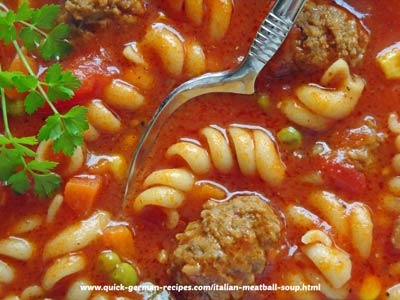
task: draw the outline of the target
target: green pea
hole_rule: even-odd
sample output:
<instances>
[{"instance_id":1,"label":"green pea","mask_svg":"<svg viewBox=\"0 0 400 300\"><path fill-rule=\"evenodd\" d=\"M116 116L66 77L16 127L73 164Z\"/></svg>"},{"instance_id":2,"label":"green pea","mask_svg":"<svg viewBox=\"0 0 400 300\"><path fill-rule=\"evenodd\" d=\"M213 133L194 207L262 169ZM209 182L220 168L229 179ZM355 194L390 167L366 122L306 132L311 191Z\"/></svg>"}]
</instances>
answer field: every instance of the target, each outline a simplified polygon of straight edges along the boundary
<instances>
[{"instance_id":1,"label":"green pea","mask_svg":"<svg viewBox=\"0 0 400 300\"><path fill-rule=\"evenodd\" d=\"M97 264L96 266L99 271L103 273L108 274L112 272L121 261L119 257L115 252L106 250L100 253L97 259Z\"/></svg>"},{"instance_id":2,"label":"green pea","mask_svg":"<svg viewBox=\"0 0 400 300\"><path fill-rule=\"evenodd\" d=\"M112 273L111 276L112 279L115 283L124 285L125 286L129 286L136 285L138 282L138 275L136 269L131 265L127 263L121 263L116 266L116 267Z\"/></svg>"},{"instance_id":3,"label":"green pea","mask_svg":"<svg viewBox=\"0 0 400 300\"><path fill-rule=\"evenodd\" d=\"M265 95L260 95L257 99L257 103L261 109L261 110L266 111L267 111L270 105L270 97L268 95L264 94Z\"/></svg>"},{"instance_id":4,"label":"green pea","mask_svg":"<svg viewBox=\"0 0 400 300\"><path fill-rule=\"evenodd\" d=\"M300 147L302 142L302 137L301 133L295 128L290 126L285 128L284 128L278 132L277 137L280 142L285 144L291 148L295 149Z\"/></svg>"}]
</instances>

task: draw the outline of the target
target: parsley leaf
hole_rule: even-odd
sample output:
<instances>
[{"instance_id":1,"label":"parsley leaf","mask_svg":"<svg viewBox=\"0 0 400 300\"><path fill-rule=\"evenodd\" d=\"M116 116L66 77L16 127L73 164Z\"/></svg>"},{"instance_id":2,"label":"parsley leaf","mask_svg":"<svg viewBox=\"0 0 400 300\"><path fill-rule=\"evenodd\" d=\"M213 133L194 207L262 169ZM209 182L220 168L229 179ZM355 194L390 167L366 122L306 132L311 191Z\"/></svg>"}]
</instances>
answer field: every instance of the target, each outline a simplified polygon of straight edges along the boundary
<instances>
[{"instance_id":1,"label":"parsley leaf","mask_svg":"<svg viewBox=\"0 0 400 300\"><path fill-rule=\"evenodd\" d=\"M26 192L30 187L30 183L26 170L23 170L16 173L9 177L8 181L7 179L7 184L10 184L15 192L22 194Z\"/></svg>"},{"instance_id":2,"label":"parsley leaf","mask_svg":"<svg viewBox=\"0 0 400 300\"><path fill-rule=\"evenodd\" d=\"M36 156L36 152L27 147L22 145L23 144L19 144L15 142L13 144L16 150L18 150L22 157L23 156L34 157Z\"/></svg>"},{"instance_id":3,"label":"parsley leaf","mask_svg":"<svg viewBox=\"0 0 400 300\"><path fill-rule=\"evenodd\" d=\"M22 28L19 34L19 35L22 40L24 45L29 51L33 51L35 49L39 46L42 39L42 36L37 32L33 30L35 29L28 27L24 27L26 28Z\"/></svg>"},{"instance_id":4,"label":"parsley leaf","mask_svg":"<svg viewBox=\"0 0 400 300\"><path fill-rule=\"evenodd\" d=\"M17 88L17 91L21 93L28 91L30 91L35 90L38 85L39 81L37 77L32 75L25 75L21 74L20 76L15 76L12 81Z\"/></svg>"},{"instance_id":5,"label":"parsley leaf","mask_svg":"<svg viewBox=\"0 0 400 300\"><path fill-rule=\"evenodd\" d=\"M68 53L71 48L71 44L67 39L70 32L70 27L64 23L56 24L56 20L60 11L60 6L52 4L43 6L39 8L30 8L27 3L23 3L16 12L0 10L0 41L7 45L12 43L28 73L3 71L0 65L0 97L4 128L4 134L0 136L0 180L20 194L24 193L30 189L32 183L35 194L41 196L47 196L60 187L61 177L53 171L58 163L49 161L40 161L36 159L37 154L32 147L38 145L38 141L53 139L53 147L56 152L62 151L66 154L71 156L77 147L83 143L83 131L88 128L87 109L83 107L75 107L63 115L59 113L53 103L59 100L67 100L73 97L75 91L82 83L69 71L63 71L59 63L49 66L46 73L44 82L32 71L25 58L26 52L21 49L20 40L28 51L38 50L44 60L58 59ZM13 137L8 124L7 106L9 102L5 95L5 88L15 89L20 93L27 93L24 102L25 111L30 114L35 112L47 102L54 114L45 119L45 125L39 130L38 139L34 136L26 137Z\"/></svg>"},{"instance_id":6,"label":"parsley leaf","mask_svg":"<svg viewBox=\"0 0 400 300\"><path fill-rule=\"evenodd\" d=\"M51 116L50 116L46 119L45 124L40 130L38 135L38 139L41 141L46 140L55 140L59 138L62 134L63 132L63 125L61 121L61 118L59 114L55 114Z\"/></svg>"},{"instance_id":7,"label":"parsley leaf","mask_svg":"<svg viewBox=\"0 0 400 300\"><path fill-rule=\"evenodd\" d=\"M11 10L2 16L0 16L0 40L4 40L5 45L9 44L16 39L17 32L14 24L16 17L15 13Z\"/></svg>"},{"instance_id":8,"label":"parsley leaf","mask_svg":"<svg viewBox=\"0 0 400 300\"><path fill-rule=\"evenodd\" d=\"M36 173L32 174L33 180L34 178L34 193L40 196L45 196L51 194L54 190L59 188L60 186L61 180L60 176L54 173L50 172L50 173L40 174L36 174Z\"/></svg>"},{"instance_id":9,"label":"parsley leaf","mask_svg":"<svg viewBox=\"0 0 400 300\"><path fill-rule=\"evenodd\" d=\"M64 131L62 135L56 140L54 141L53 148L56 153L61 152L61 151L67 155L72 156L77 146L79 146L83 144L83 139L82 135L74 135L72 134L68 131Z\"/></svg>"},{"instance_id":10,"label":"parsley leaf","mask_svg":"<svg viewBox=\"0 0 400 300\"><path fill-rule=\"evenodd\" d=\"M30 162L27 165L31 170L41 172L48 172L55 168L58 164L57 162L47 161L43 161L34 160Z\"/></svg>"},{"instance_id":11,"label":"parsley leaf","mask_svg":"<svg viewBox=\"0 0 400 300\"><path fill-rule=\"evenodd\" d=\"M50 32L44 41L39 48L41 54L44 59L48 60L52 58L58 59L65 56L70 51L72 46L66 38L68 37L70 31L70 27L66 24L60 23Z\"/></svg>"},{"instance_id":12,"label":"parsley leaf","mask_svg":"<svg viewBox=\"0 0 400 300\"><path fill-rule=\"evenodd\" d=\"M24 2L18 9L15 18L16 21L24 21L28 20L32 17L33 11L33 9L29 8L29 6L27 2Z\"/></svg>"},{"instance_id":13,"label":"parsley leaf","mask_svg":"<svg viewBox=\"0 0 400 300\"><path fill-rule=\"evenodd\" d=\"M60 6L58 5L53 4L47 5L47 4L33 12L31 20L32 24L37 26L37 27L42 29L49 30L55 26L55 21L60 11Z\"/></svg>"},{"instance_id":14,"label":"parsley leaf","mask_svg":"<svg viewBox=\"0 0 400 300\"><path fill-rule=\"evenodd\" d=\"M70 156L72 156L76 147L83 144L83 131L88 130L87 112L87 108L80 106L75 106L64 115L56 114L47 118L46 123L40 130L38 136L39 140L48 140L50 139L54 141L53 147L55 152L59 152L61 151Z\"/></svg>"},{"instance_id":15,"label":"parsley leaf","mask_svg":"<svg viewBox=\"0 0 400 300\"><path fill-rule=\"evenodd\" d=\"M17 167L22 164L22 162L20 158L20 154L17 150L5 148L4 147L1 149L0 156L0 180L5 181L14 174Z\"/></svg>"},{"instance_id":16,"label":"parsley leaf","mask_svg":"<svg viewBox=\"0 0 400 300\"><path fill-rule=\"evenodd\" d=\"M45 103L45 99L44 98L40 93L36 91L32 91L32 92L28 94L24 101L25 111L29 114L31 114L35 112L38 108L43 107Z\"/></svg>"},{"instance_id":17,"label":"parsley leaf","mask_svg":"<svg viewBox=\"0 0 400 300\"><path fill-rule=\"evenodd\" d=\"M76 90L81 84L78 78L73 75L71 71L66 71L62 72L61 65L57 63L48 68L46 75L46 82L49 86L48 90L48 94L50 101L55 101L59 99L62 100L67 100L72 98L74 94L74 90Z\"/></svg>"},{"instance_id":18,"label":"parsley leaf","mask_svg":"<svg viewBox=\"0 0 400 300\"><path fill-rule=\"evenodd\" d=\"M82 106L74 106L74 107L64 115L64 119L65 125L67 129L71 134L76 135L81 134L81 133L89 128L87 117L87 108Z\"/></svg>"},{"instance_id":19,"label":"parsley leaf","mask_svg":"<svg viewBox=\"0 0 400 300\"><path fill-rule=\"evenodd\" d=\"M29 145L36 145L38 142L36 137L34 136L28 136L30 137L25 137L19 138L13 137L12 140L13 141L20 144Z\"/></svg>"},{"instance_id":20,"label":"parsley leaf","mask_svg":"<svg viewBox=\"0 0 400 300\"><path fill-rule=\"evenodd\" d=\"M22 73L15 72L11 72L3 71L1 72L0 73L0 88L12 88L14 85L13 80L15 77L20 75Z\"/></svg>"}]
</instances>

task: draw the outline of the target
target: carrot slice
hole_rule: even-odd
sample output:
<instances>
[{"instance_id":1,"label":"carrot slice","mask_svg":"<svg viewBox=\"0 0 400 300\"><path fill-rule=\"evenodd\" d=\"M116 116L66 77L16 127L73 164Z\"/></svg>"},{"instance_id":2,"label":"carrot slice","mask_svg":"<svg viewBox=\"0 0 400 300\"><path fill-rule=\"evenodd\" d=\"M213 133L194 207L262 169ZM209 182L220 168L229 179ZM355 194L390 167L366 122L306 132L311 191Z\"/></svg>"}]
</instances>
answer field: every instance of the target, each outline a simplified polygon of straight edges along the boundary
<instances>
[{"instance_id":1,"label":"carrot slice","mask_svg":"<svg viewBox=\"0 0 400 300\"><path fill-rule=\"evenodd\" d=\"M124 258L132 258L134 253L134 242L132 233L127 226L121 225L108 227L104 230L103 235L103 240L106 247L116 252L120 256Z\"/></svg>"},{"instance_id":2,"label":"carrot slice","mask_svg":"<svg viewBox=\"0 0 400 300\"><path fill-rule=\"evenodd\" d=\"M90 211L97 196L98 195L102 185L102 177L94 175L83 175L70 178L65 187L64 196L64 201L79 215L85 215Z\"/></svg>"}]
</instances>

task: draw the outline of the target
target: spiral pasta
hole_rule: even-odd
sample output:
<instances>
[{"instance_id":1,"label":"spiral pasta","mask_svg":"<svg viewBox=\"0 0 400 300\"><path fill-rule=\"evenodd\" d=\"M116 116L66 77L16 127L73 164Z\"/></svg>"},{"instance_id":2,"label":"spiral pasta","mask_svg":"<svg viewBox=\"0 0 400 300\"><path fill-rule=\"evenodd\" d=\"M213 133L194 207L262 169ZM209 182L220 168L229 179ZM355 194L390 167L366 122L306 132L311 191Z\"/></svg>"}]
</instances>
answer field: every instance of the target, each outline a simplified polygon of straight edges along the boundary
<instances>
[{"instance_id":1,"label":"spiral pasta","mask_svg":"<svg viewBox=\"0 0 400 300\"><path fill-rule=\"evenodd\" d=\"M348 203L338 197L332 193L324 191L312 192L308 199L308 203L316 213L316 215L302 207L290 205L286 210L287 220L295 226L301 226L309 231L303 236L302 241L306 244L311 240L330 246L326 241L326 237L321 234L326 230L332 229L336 233L340 242L345 241L349 241L352 246L362 259L368 259L371 253L373 237L373 224L370 211L366 205L360 202Z\"/></svg>"},{"instance_id":2,"label":"spiral pasta","mask_svg":"<svg viewBox=\"0 0 400 300\"><path fill-rule=\"evenodd\" d=\"M232 150L234 150L239 167L242 173L247 176L254 176L258 172L259 176L266 182L272 185L277 185L281 183L285 176L286 167L281 160L279 153L272 139L266 131L259 129L248 129L237 126L230 126L227 131L233 143L233 148L230 144L228 139L224 135L222 131L212 127L206 127L199 132L206 138L208 146L208 151L203 147L187 142L180 142L171 146L167 152L168 159L173 155L179 155L187 162L192 170L197 174L205 174L209 172L211 168L211 164L216 168L218 172L225 173L231 172L234 166L234 162Z\"/></svg>"},{"instance_id":3,"label":"spiral pasta","mask_svg":"<svg viewBox=\"0 0 400 300\"><path fill-rule=\"evenodd\" d=\"M303 236L302 240L305 245L302 248L303 253L310 259L334 288L341 288L351 277L352 262L351 262L349 254L341 249L332 246L332 242L326 234L321 231L314 231L312 232L308 232Z\"/></svg>"},{"instance_id":4,"label":"spiral pasta","mask_svg":"<svg viewBox=\"0 0 400 300\"><path fill-rule=\"evenodd\" d=\"M176 210L185 201L186 197L185 192L189 191L192 189L194 182L194 175L190 172L184 169L164 169L162 170L154 171L146 178L142 186L147 189L142 192L135 198L133 206L134 211L139 212L145 207L149 205L155 205L162 208L167 216L167 228L174 228L179 220L179 215Z\"/></svg>"},{"instance_id":5,"label":"spiral pasta","mask_svg":"<svg viewBox=\"0 0 400 300\"><path fill-rule=\"evenodd\" d=\"M284 100L277 105L289 120L297 124L317 131L326 129L333 123L348 116L354 109L363 91L365 84L361 78L351 75L347 62L340 58L328 68L321 79L321 87L313 84L300 86L296 90L296 99L290 98Z\"/></svg>"},{"instance_id":6,"label":"spiral pasta","mask_svg":"<svg viewBox=\"0 0 400 300\"><path fill-rule=\"evenodd\" d=\"M304 272L305 277L306 277L310 284L317 285L321 288L320 289L321 293L325 295L328 299L347 299L349 292L349 288L345 285L344 287L338 288L333 288L330 284L330 283L325 280L325 278L318 273L313 270L307 268Z\"/></svg>"},{"instance_id":7,"label":"spiral pasta","mask_svg":"<svg viewBox=\"0 0 400 300\"><path fill-rule=\"evenodd\" d=\"M140 212L145 206L154 205L161 207L167 215L169 227L176 226L179 215L176 210L182 205L186 198L186 193L191 191L195 182L195 175L204 175L209 174L214 167L218 172L226 174L233 171L236 160L242 173L246 176L253 176L257 174L266 182L271 185L278 185L284 180L286 167L280 158L279 153L271 136L263 128L247 128L234 125L225 130L212 127L207 127L200 130L200 134L205 138L208 148L201 145L186 141L181 141L170 146L166 152L166 158L170 159L176 156L181 157L189 167L190 171L181 168L156 170L146 177L142 185L145 190L134 198L133 207L134 212Z\"/></svg>"},{"instance_id":8,"label":"spiral pasta","mask_svg":"<svg viewBox=\"0 0 400 300\"><path fill-rule=\"evenodd\" d=\"M396 135L394 142L396 153L393 157L391 164L391 168L388 168L388 172L394 171L394 176L391 176L387 182L388 193L383 194L382 199L384 209L385 208L389 211L394 211L400 214L400 204L399 200L400 192L400 123L398 119L398 114L395 112L391 112L388 117L387 124L389 130L392 134Z\"/></svg>"},{"instance_id":9,"label":"spiral pasta","mask_svg":"<svg viewBox=\"0 0 400 300\"><path fill-rule=\"evenodd\" d=\"M130 61L139 66L147 66L146 57L142 54L148 49L152 50L160 59L163 67L168 74L174 77L178 77L184 74L191 77L205 73L206 65L205 55L202 47L196 40L190 39L186 39L177 31L169 25L159 22L154 22L148 29L142 41L138 43L134 42L127 45L123 52L124 56Z\"/></svg>"},{"instance_id":10,"label":"spiral pasta","mask_svg":"<svg viewBox=\"0 0 400 300\"><path fill-rule=\"evenodd\" d=\"M201 0L168 0L168 5L176 12L183 12L192 23L197 26L207 26L208 33L212 40L216 41L222 39L225 35L230 25L234 5L232 0L211 0L207 1ZM206 13L208 15L207 19L205 17ZM207 20L207 24L204 24Z\"/></svg>"},{"instance_id":11,"label":"spiral pasta","mask_svg":"<svg viewBox=\"0 0 400 300\"><path fill-rule=\"evenodd\" d=\"M150 174L143 183L143 187L145 188L159 184L169 186L186 192L191 190L193 186L194 182L194 178L193 174L188 171L184 169L165 169L157 171Z\"/></svg>"},{"instance_id":12,"label":"spiral pasta","mask_svg":"<svg viewBox=\"0 0 400 300\"><path fill-rule=\"evenodd\" d=\"M86 257L82 255L78 254L69 255L56 259L52 265L47 269L42 280L42 285L45 290L51 290L57 282L66 277L70 275L78 272L82 270L86 267L87 263Z\"/></svg>"},{"instance_id":13,"label":"spiral pasta","mask_svg":"<svg viewBox=\"0 0 400 300\"><path fill-rule=\"evenodd\" d=\"M79 299L80 300L88 300L91 294L91 291L87 291L83 288L82 287L84 286L88 286L92 284L90 280L86 278L80 278L72 283L68 289L67 294L66 292L65 299L68 300L75 300Z\"/></svg>"},{"instance_id":14,"label":"spiral pasta","mask_svg":"<svg viewBox=\"0 0 400 300\"><path fill-rule=\"evenodd\" d=\"M209 158L208 152L202 147L189 142L179 142L169 147L166 153L166 157L170 158L173 156L177 155L183 158L187 163L191 169L196 174L205 174L209 172L211 168L211 162Z\"/></svg>"},{"instance_id":15,"label":"spiral pasta","mask_svg":"<svg viewBox=\"0 0 400 300\"><path fill-rule=\"evenodd\" d=\"M9 283L13 281L15 277L15 272L14 268L13 268L5 262L1 260L0 261L0 283Z\"/></svg>"},{"instance_id":16,"label":"spiral pasta","mask_svg":"<svg viewBox=\"0 0 400 300\"><path fill-rule=\"evenodd\" d=\"M399 298L400 296L400 283L393 286L388 289L387 289L386 293L387 297L388 300L395 300Z\"/></svg>"},{"instance_id":17,"label":"spiral pasta","mask_svg":"<svg viewBox=\"0 0 400 300\"><path fill-rule=\"evenodd\" d=\"M183 193L176 189L164 186L159 187L153 187L146 190L137 196L135 200L134 207L135 211L139 211L143 209L146 205L155 205L166 208L173 209L178 207L182 204L185 199L185 195Z\"/></svg>"},{"instance_id":18,"label":"spiral pasta","mask_svg":"<svg viewBox=\"0 0 400 300\"><path fill-rule=\"evenodd\" d=\"M119 79L116 79L106 86L104 93L105 100L109 105L118 109L122 109L132 111L134 111L141 107L144 103L144 97L135 87L131 85L126 82Z\"/></svg>"},{"instance_id":19,"label":"spiral pasta","mask_svg":"<svg viewBox=\"0 0 400 300\"><path fill-rule=\"evenodd\" d=\"M112 134L117 133L121 130L122 126L121 120L100 100L97 99L90 102L88 106L88 119L91 125L96 129L102 132Z\"/></svg>"},{"instance_id":20,"label":"spiral pasta","mask_svg":"<svg viewBox=\"0 0 400 300\"><path fill-rule=\"evenodd\" d=\"M79 250L85 247L100 237L102 232L106 227L110 221L110 216L108 212L104 211L97 211L92 216L87 219L71 225L62 231L46 243L43 252L44 259L47 260L61 255Z\"/></svg>"},{"instance_id":21,"label":"spiral pasta","mask_svg":"<svg viewBox=\"0 0 400 300\"><path fill-rule=\"evenodd\" d=\"M34 244L25 239L20 238L12 236L9 237L1 240L0 241L0 254L6 256L14 258L18 260L20 260L24 261L28 260L32 257L34 249Z\"/></svg>"},{"instance_id":22,"label":"spiral pasta","mask_svg":"<svg viewBox=\"0 0 400 300\"><path fill-rule=\"evenodd\" d=\"M350 218L351 238L353 246L359 254L361 258L366 259L370 256L372 246L373 236L373 224L371 216L369 211L366 206L360 203L356 203L351 207Z\"/></svg>"}]
</instances>

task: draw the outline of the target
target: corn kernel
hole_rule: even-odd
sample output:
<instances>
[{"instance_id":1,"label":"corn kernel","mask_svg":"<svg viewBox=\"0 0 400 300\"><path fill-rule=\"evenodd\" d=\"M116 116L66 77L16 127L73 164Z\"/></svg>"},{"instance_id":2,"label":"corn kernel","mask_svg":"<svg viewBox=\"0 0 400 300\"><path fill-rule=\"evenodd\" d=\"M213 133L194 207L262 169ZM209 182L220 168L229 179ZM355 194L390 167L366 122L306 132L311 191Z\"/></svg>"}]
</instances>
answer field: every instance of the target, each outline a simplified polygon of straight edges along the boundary
<instances>
[{"instance_id":1,"label":"corn kernel","mask_svg":"<svg viewBox=\"0 0 400 300\"><path fill-rule=\"evenodd\" d=\"M378 55L377 60L379 64L387 79L400 79L400 45L396 45L389 48L383 51L382 54Z\"/></svg>"},{"instance_id":2,"label":"corn kernel","mask_svg":"<svg viewBox=\"0 0 400 300\"><path fill-rule=\"evenodd\" d=\"M113 175L115 179L122 181L126 179L127 175L128 166L126 161L123 156L117 155L115 156L113 156L110 165L110 170Z\"/></svg>"},{"instance_id":3,"label":"corn kernel","mask_svg":"<svg viewBox=\"0 0 400 300\"><path fill-rule=\"evenodd\" d=\"M377 299L381 292L381 284L379 280L376 276L371 275L367 275L364 279L361 286L359 293L359 296L360 300L373 300Z\"/></svg>"}]
</instances>

